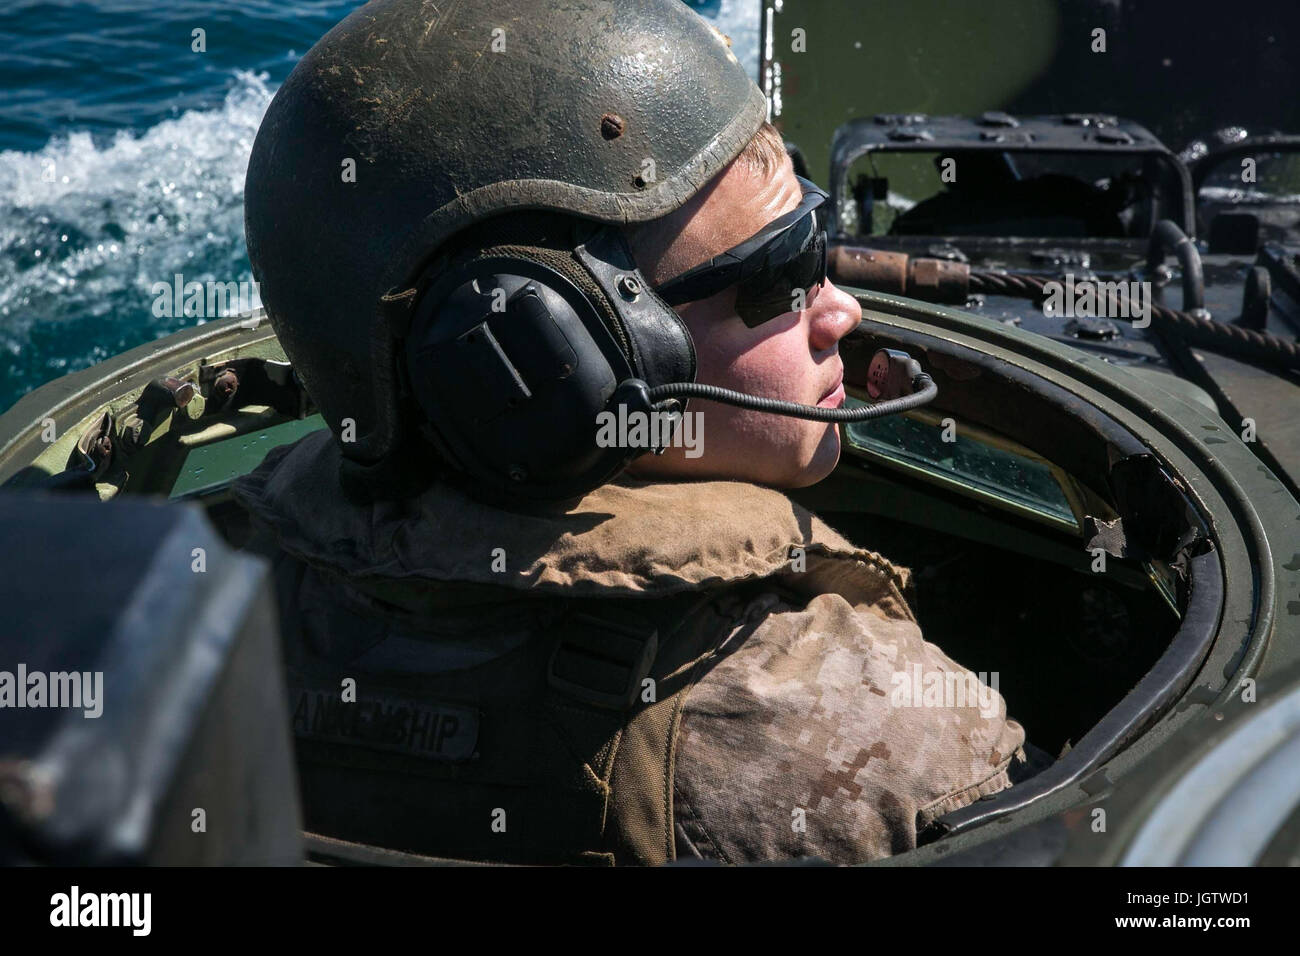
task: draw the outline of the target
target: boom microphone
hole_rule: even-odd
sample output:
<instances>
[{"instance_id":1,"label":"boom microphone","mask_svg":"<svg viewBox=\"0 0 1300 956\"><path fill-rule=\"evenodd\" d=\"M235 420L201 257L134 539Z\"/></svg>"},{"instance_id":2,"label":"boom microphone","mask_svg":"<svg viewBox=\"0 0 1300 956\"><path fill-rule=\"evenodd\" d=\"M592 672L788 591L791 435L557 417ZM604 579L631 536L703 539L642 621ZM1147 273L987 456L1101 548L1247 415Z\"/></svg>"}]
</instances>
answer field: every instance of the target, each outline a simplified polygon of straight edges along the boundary
<instances>
[{"instance_id":1,"label":"boom microphone","mask_svg":"<svg viewBox=\"0 0 1300 956\"><path fill-rule=\"evenodd\" d=\"M880 401L860 408L824 408L746 394L717 386L699 383L670 383L646 389L650 403L678 397L686 398L693 397L772 414L824 422L847 423L865 421L908 411L932 401L938 394L937 386L929 375L921 370L919 363L905 352L882 348L875 353L868 370L868 393Z\"/></svg>"}]
</instances>

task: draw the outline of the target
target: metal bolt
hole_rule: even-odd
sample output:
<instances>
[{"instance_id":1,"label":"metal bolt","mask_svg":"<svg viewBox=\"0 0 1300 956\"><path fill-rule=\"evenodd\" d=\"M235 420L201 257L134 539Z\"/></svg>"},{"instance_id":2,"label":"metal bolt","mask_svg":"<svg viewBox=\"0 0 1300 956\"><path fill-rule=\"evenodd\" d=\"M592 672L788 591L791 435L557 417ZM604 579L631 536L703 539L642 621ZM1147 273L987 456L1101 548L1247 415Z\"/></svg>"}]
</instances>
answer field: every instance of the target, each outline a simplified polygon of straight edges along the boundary
<instances>
[{"instance_id":1,"label":"metal bolt","mask_svg":"<svg viewBox=\"0 0 1300 956\"><path fill-rule=\"evenodd\" d=\"M195 395L195 385L191 382L184 382L173 377L166 377L163 381L164 386L170 393L177 408L184 408Z\"/></svg>"},{"instance_id":2,"label":"metal bolt","mask_svg":"<svg viewBox=\"0 0 1300 956\"><path fill-rule=\"evenodd\" d=\"M616 280L616 285L620 293L625 299L632 300L636 299L640 294L642 290L641 284L635 277L626 275L619 275Z\"/></svg>"},{"instance_id":3,"label":"metal bolt","mask_svg":"<svg viewBox=\"0 0 1300 956\"><path fill-rule=\"evenodd\" d=\"M213 383L212 392L217 401L224 402L234 395L238 388L239 384L238 378L233 369L227 368L218 374Z\"/></svg>"},{"instance_id":4,"label":"metal bolt","mask_svg":"<svg viewBox=\"0 0 1300 956\"><path fill-rule=\"evenodd\" d=\"M602 137L607 140L611 140L621 136L626 127L624 119L616 113L607 113L602 116L600 125Z\"/></svg>"}]
</instances>

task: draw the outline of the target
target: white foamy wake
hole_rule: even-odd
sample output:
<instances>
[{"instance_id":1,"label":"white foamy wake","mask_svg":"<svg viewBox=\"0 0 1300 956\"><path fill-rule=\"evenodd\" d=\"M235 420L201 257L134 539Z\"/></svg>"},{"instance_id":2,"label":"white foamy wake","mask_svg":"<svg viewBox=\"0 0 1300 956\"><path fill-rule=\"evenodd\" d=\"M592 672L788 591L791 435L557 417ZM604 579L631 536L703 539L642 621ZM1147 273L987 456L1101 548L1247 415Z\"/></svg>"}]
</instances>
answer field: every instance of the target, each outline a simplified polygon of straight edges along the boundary
<instances>
[{"instance_id":1,"label":"white foamy wake","mask_svg":"<svg viewBox=\"0 0 1300 956\"><path fill-rule=\"evenodd\" d=\"M220 107L186 112L138 134L122 131L98 146L85 131L54 138L38 152L0 151L0 354L21 355L38 324L60 322L78 325L76 341L42 365L64 371L105 358L120 342L139 343L142 328L161 335L196 319L158 320L151 315L151 286L182 271L186 279L224 281L250 279L243 242L242 206L244 178L254 136L272 94L264 76L240 71ZM88 326L87 317L101 320Z\"/></svg>"},{"instance_id":2,"label":"white foamy wake","mask_svg":"<svg viewBox=\"0 0 1300 956\"><path fill-rule=\"evenodd\" d=\"M38 152L0 151L0 410L39 382L93 364L139 343L205 320L181 316L161 318L152 315L153 286L182 272L185 282L237 282L251 279L243 237L243 184L251 148L259 124L274 92L267 84L267 75L238 71L220 107L185 112L141 132L122 131L98 142L87 131L55 136ZM705 14L732 39L733 51L752 76L757 74L759 0L722 0Z\"/></svg>"}]
</instances>

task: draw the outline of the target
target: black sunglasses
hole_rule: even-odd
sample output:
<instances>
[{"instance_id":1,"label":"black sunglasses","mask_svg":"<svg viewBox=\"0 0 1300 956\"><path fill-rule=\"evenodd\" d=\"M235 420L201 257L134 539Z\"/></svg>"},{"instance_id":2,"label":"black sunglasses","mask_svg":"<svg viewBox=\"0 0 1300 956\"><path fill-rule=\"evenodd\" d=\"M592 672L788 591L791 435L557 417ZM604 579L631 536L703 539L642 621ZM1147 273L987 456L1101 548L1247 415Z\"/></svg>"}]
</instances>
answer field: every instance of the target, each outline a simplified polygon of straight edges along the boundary
<instances>
[{"instance_id":1,"label":"black sunglasses","mask_svg":"<svg viewBox=\"0 0 1300 956\"><path fill-rule=\"evenodd\" d=\"M753 237L668 281L654 291L668 304L673 306L710 297L733 285L738 285L736 310L747 326L752 327L794 310L796 291L808 292L825 282L827 251L826 224L828 194L809 180L796 177L804 193L798 208L775 219Z\"/></svg>"}]
</instances>

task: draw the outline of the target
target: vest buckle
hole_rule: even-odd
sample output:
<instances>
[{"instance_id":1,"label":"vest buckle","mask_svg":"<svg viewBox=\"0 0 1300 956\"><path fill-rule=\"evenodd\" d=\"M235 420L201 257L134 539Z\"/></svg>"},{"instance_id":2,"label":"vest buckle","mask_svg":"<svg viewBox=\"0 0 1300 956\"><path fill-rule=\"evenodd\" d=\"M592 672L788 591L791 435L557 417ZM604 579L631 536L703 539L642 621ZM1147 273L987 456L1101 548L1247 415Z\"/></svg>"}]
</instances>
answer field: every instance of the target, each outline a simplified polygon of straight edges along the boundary
<instances>
[{"instance_id":1,"label":"vest buckle","mask_svg":"<svg viewBox=\"0 0 1300 956\"><path fill-rule=\"evenodd\" d=\"M558 626L562 631L551 655L547 675L549 685L554 689L591 705L607 709L628 710L635 704L644 680L649 674L658 650L658 632L651 622L633 615L622 614L616 619L589 612L574 613Z\"/></svg>"}]
</instances>

